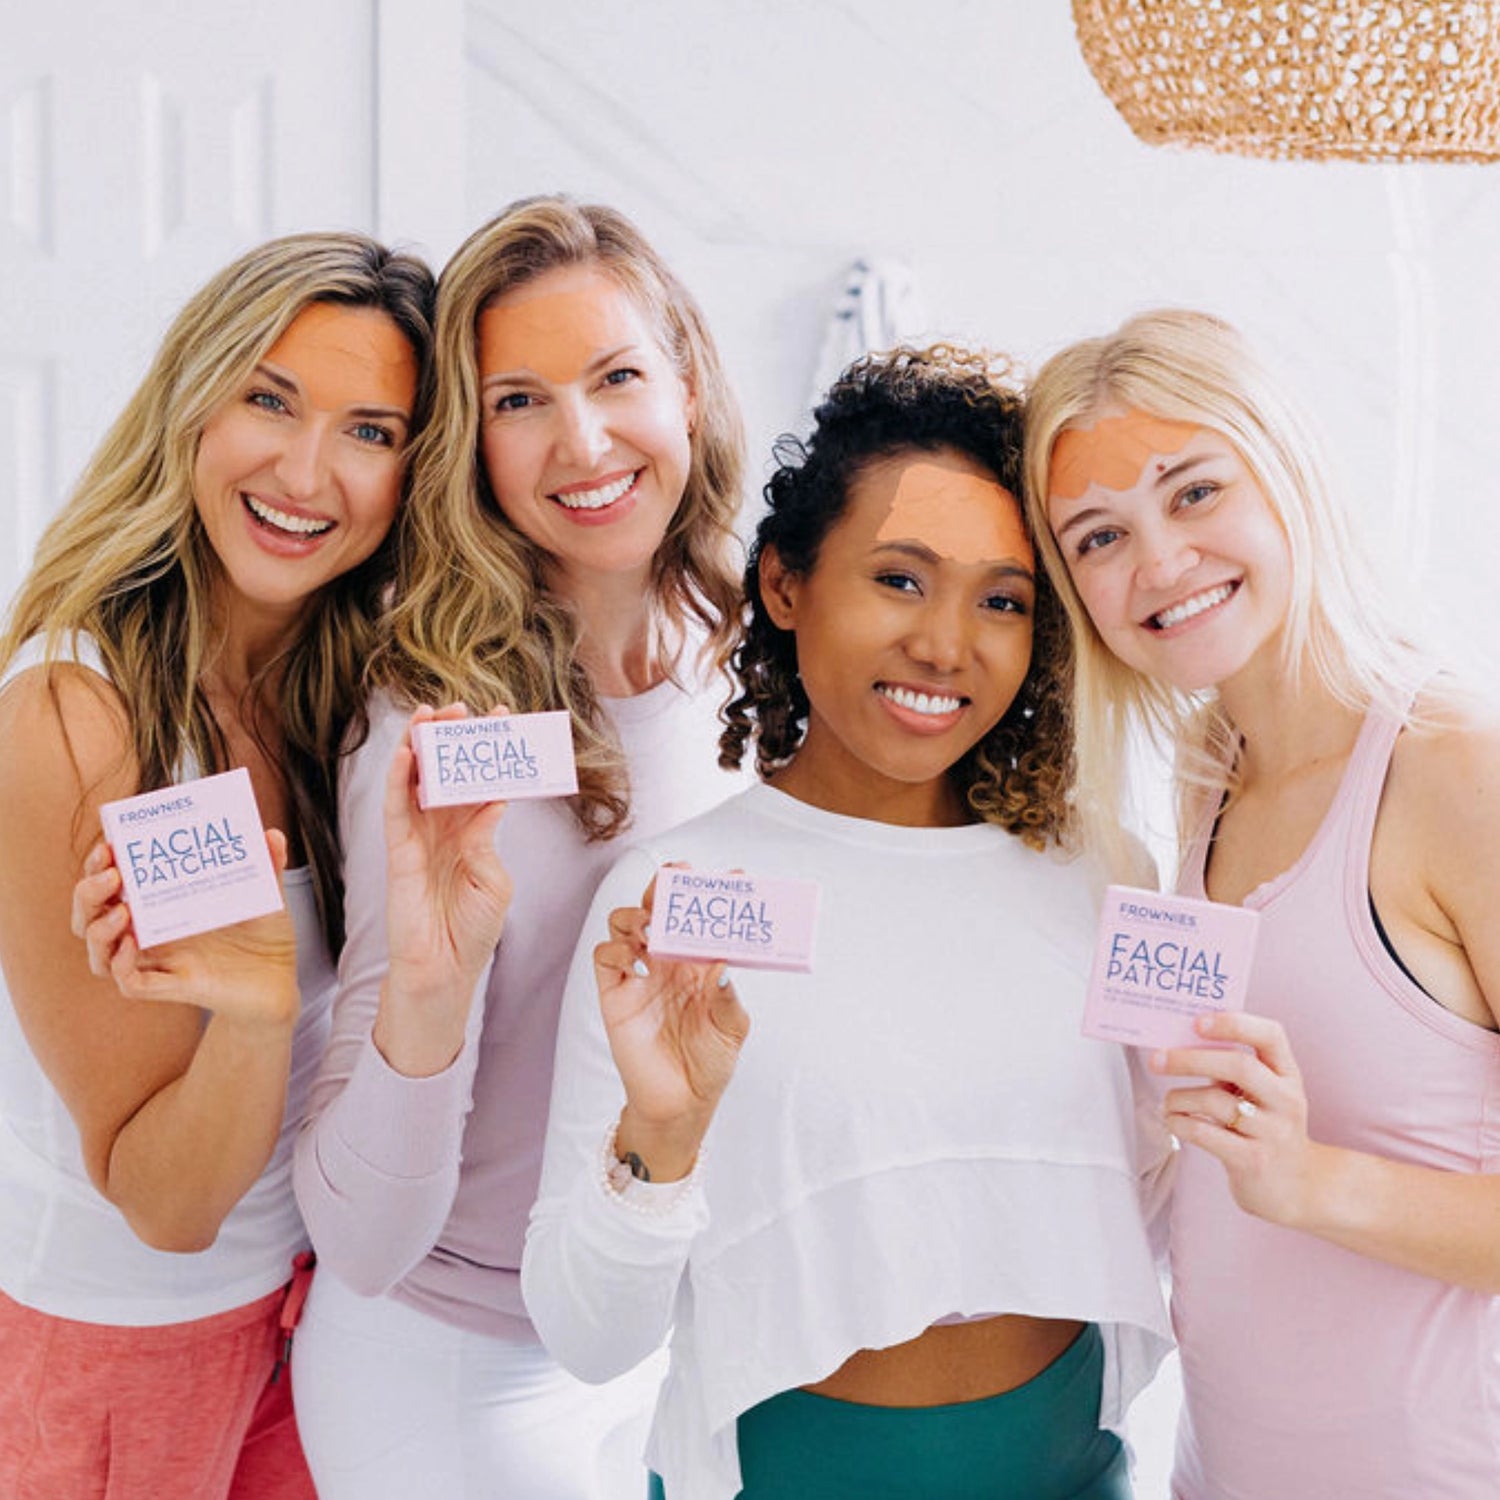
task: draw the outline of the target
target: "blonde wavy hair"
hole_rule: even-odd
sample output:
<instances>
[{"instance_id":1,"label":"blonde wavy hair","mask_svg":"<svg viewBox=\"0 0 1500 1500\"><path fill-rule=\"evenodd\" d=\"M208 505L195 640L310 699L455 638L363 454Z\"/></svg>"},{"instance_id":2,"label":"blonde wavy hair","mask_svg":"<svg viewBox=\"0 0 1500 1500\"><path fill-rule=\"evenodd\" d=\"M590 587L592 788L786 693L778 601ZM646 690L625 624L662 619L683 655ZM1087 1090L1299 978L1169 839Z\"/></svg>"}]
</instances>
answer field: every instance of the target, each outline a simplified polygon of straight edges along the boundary
<instances>
[{"instance_id":1,"label":"blonde wavy hair","mask_svg":"<svg viewBox=\"0 0 1500 1500\"><path fill-rule=\"evenodd\" d=\"M694 299L631 223L613 209L551 196L519 200L473 234L457 251L439 280L435 348L437 379L433 415L414 452L411 498L398 523L397 579L388 637L374 667L374 678L411 703L465 702L478 709L503 703L516 712L563 708L572 716L579 782L574 815L589 838L611 838L627 825L629 806L624 760L591 681L578 659L579 623L567 603L548 592L548 555L509 523L495 499L480 454L480 399L476 327L481 314L504 294L560 267L595 266L618 282L649 316L668 356L695 399L685 491L653 561L651 583L671 671L693 623L705 636L704 654L723 665L741 608L733 564L734 525L741 494L743 442L739 413L705 322Z\"/></svg>"},{"instance_id":2,"label":"blonde wavy hair","mask_svg":"<svg viewBox=\"0 0 1500 1500\"><path fill-rule=\"evenodd\" d=\"M1087 424L1106 408L1120 408L1211 429L1231 441L1276 515L1289 543L1292 598L1283 636L1283 669L1294 683L1307 671L1339 702L1362 711L1373 703L1401 713L1412 674L1410 649L1386 621L1387 596L1376 589L1347 515L1326 484L1317 443L1296 409L1236 330L1211 314L1168 308L1131 317L1115 333L1074 343L1044 364L1028 392L1025 489L1031 523L1072 625L1075 642L1074 716L1078 739L1080 811L1085 830L1117 873L1128 873L1137 861L1119 828L1126 805L1126 745L1135 724L1177 761L1179 835L1189 834L1205 798L1233 790L1239 735L1212 690L1185 694L1124 664L1108 649L1087 613L1048 523L1049 469L1055 443L1065 428Z\"/></svg>"},{"instance_id":3,"label":"blonde wavy hair","mask_svg":"<svg viewBox=\"0 0 1500 1500\"><path fill-rule=\"evenodd\" d=\"M413 429L429 404L433 277L423 263L356 234L304 233L273 240L248 252L214 276L177 314L139 387L92 457L65 506L45 531L0 638L0 672L28 639L41 638L47 663L70 659L79 636L92 637L124 707L140 790L155 789L189 773L208 774L229 767L227 740L202 688L219 644L212 605L222 570L194 503L193 478L199 439L211 415L241 392L258 363L301 311L314 302L380 310L392 319L411 345L420 374ZM390 537L368 560L326 585L310 602L300 631L281 655L264 665L248 688L245 722L257 736L262 722L275 723L281 743L262 745L286 779L296 828L312 869L320 920L333 954L343 947L343 901L336 813L338 760L364 734L362 671L376 644L376 623L393 565Z\"/></svg>"},{"instance_id":4,"label":"blonde wavy hair","mask_svg":"<svg viewBox=\"0 0 1500 1500\"><path fill-rule=\"evenodd\" d=\"M1012 495L1019 496L1022 479L1023 405L1018 371L1004 356L941 344L864 356L842 373L815 410L813 430L806 442L784 437L776 446L777 468L764 488L767 509L757 529L743 581L750 617L732 663L741 691L725 709L720 760L725 767L737 768L753 741L758 772L764 776L795 758L805 734L810 704L799 674L796 635L777 626L763 603L759 583L760 557L771 546L789 573L805 577L813 571L824 539L845 512L854 483L873 464L899 455L953 450L983 466ZM1074 758L1070 710L1071 644L1065 616L1046 574L1038 569L1032 618L1032 651L1028 671L1004 716L950 771L975 816L1004 828L1035 849L1069 842Z\"/></svg>"}]
</instances>

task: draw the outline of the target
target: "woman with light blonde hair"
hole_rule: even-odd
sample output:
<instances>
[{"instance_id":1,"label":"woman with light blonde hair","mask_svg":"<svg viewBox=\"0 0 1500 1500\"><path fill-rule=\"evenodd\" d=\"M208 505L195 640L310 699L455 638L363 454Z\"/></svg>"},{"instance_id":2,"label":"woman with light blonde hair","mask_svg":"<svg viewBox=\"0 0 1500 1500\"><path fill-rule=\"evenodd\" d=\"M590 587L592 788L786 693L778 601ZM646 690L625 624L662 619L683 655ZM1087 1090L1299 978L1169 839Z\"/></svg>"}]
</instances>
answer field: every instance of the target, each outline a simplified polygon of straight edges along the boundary
<instances>
[{"instance_id":1,"label":"woman with light blonde hair","mask_svg":"<svg viewBox=\"0 0 1500 1500\"><path fill-rule=\"evenodd\" d=\"M299 1419L323 1496L579 1497L609 1494L610 1451L650 1391L593 1392L564 1373L540 1346L521 1299L518 1273L528 1210L536 1193L561 989L583 915L620 834L643 836L712 805L738 785L715 765L721 671L739 604L731 553L742 465L739 417L704 322L691 296L627 219L610 209L553 197L517 202L468 239L439 280L435 411L415 457L412 501L401 520L390 637L375 660L371 734L343 788L341 818L347 832L349 937L328 1051L297 1153L297 1188L322 1263L297 1348ZM580 787L570 802L523 802L499 812L415 809L406 733L417 704L570 712ZM450 926L422 895L430 862L463 848L457 882L479 916ZM644 1484L636 1448L623 1465Z\"/></svg>"},{"instance_id":2,"label":"woman with light blonde hair","mask_svg":"<svg viewBox=\"0 0 1500 1500\"><path fill-rule=\"evenodd\" d=\"M1180 1085L1165 1094L1165 1121L1183 1146L1172 1217L1173 1311L1183 1356L1184 1404L1172 1494L1179 1499L1445 1496L1474 1500L1493 1494L1500 1443L1500 1114L1500 954L1492 917L1500 897L1500 722L1407 642L1389 591L1368 582L1353 529L1328 492L1297 414L1231 327L1200 312L1160 311L1062 351L1042 369L1030 397L1027 446L1028 503L1076 631L1079 770L1091 823L1105 833L1122 808L1120 765L1131 728L1144 725L1177 758L1183 859L1177 889L1259 911L1260 931L1246 1011L1199 1018L1204 1045L1154 1054L1151 1067Z\"/></svg>"},{"instance_id":3,"label":"woman with light blonde hair","mask_svg":"<svg viewBox=\"0 0 1500 1500\"><path fill-rule=\"evenodd\" d=\"M322 1046L343 912L335 802L341 750L364 732L361 677L390 570L388 534L402 496L406 449L426 406L432 277L421 263L354 234L302 234L258 246L213 278L179 313L142 383L45 535L0 639L0 780L9 822L0 850L0 945L8 1003L0 1011L0 1319L7 1356L0 1374L0 1491L19 1500L99 1492L122 1497L311 1495L283 1380L276 1379L284 1285L306 1240L290 1186L292 1134ZM139 949L96 815L101 802L238 766L249 770L287 910L196 938ZM68 935L70 901L89 956Z\"/></svg>"}]
</instances>

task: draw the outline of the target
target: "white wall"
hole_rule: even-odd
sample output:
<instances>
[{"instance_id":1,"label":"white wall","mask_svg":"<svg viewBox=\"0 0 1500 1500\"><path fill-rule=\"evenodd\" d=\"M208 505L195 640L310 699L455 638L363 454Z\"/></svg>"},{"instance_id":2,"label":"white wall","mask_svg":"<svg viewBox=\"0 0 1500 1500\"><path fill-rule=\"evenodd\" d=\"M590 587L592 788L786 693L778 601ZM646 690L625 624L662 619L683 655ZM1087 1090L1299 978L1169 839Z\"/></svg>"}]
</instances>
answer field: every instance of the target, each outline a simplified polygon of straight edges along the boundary
<instances>
[{"instance_id":1,"label":"white wall","mask_svg":"<svg viewBox=\"0 0 1500 1500\"><path fill-rule=\"evenodd\" d=\"M1210 306L1243 324L1308 397L1369 532L1398 558L1391 604L1460 630L1493 672L1500 599L1486 575L1499 546L1489 403L1500 377L1500 172L1494 167L1288 165L1148 149L1136 142L1094 85L1077 52L1064 0L929 0L919 14L904 0L548 0L342 0L336 11L373 17L363 41L311 16L261 37L265 7L231 0L188 18L172 0L139 0L124 34L106 0L71 0L44 16L24 0L0 0L1 82L0 247L5 259L0 326L0 506L36 490L60 498L93 437L71 413L101 411L99 391L124 392L157 330L185 291L256 234L247 225L170 246L169 271L105 299L116 312L74 304L93 327L129 330L131 358L49 394L57 458L36 457L25 328L69 315L16 226L26 218L28 103L49 59L103 100L125 35L144 41L165 92L197 98L205 76L260 79L278 49L287 65L275 84L279 166L304 154L306 182L279 184L262 232L354 222L445 256L465 230L519 194L560 187L622 206L666 249L706 305L743 397L758 475L775 432L799 423L825 321L849 261L858 254L903 257L916 272L936 331L984 340L1036 361L1067 339L1111 326L1133 309L1166 301ZM115 131L98 127L58 202L117 203L120 149L140 127L124 98ZM377 181L327 178L328 143L374 129ZM72 278L82 292L110 280L128 217L103 208L94 276ZM364 104L349 108L343 95L378 64Z\"/></svg>"},{"instance_id":2,"label":"white wall","mask_svg":"<svg viewBox=\"0 0 1500 1500\"><path fill-rule=\"evenodd\" d=\"M311 13L299 0L229 0L193 10L158 0L122 7L87 2L35 7L22 0L0 0L0 599L21 576L39 532L145 371L169 316L210 273L253 242L308 224L368 228L373 210L373 0L326 0ZM353 57L366 65L329 70L327 59Z\"/></svg>"},{"instance_id":3,"label":"white wall","mask_svg":"<svg viewBox=\"0 0 1500 1500\"><path fill-rule=\"evenodd\" d=\"M193 9L171 0L137 0L128 7L86 0L39 8L25 0L0 0L0 599L19 580L40 531L144 373L170 318L207 276L252 244L280 233L312 228L363 229L444 256L467 229L466 197L459 170L433 170L464 158L464 0L223 0Z\"/></svg>"},{"instance_id":4,"label":"white wall","mask_svg":"<svg viewBox=\"0 0 1500 1500\"><path fill-rule=\"evenodd\" d=\"M468 0L468 193L476 223L517 194L558 188L613 203L631 214L668 253L705 304L741 392L759 474L773 433L799 423L824 323L848 262L860 253L904 258L917 274L935 329L996 344L1036 362L1068 339L1109 328L1134 309L1168 302L1208 307L1243 325L1306 398L1370 535L1398 558L1392 606L1431 610L1440 626L1459 625L1493 671L1500 601L1487 576L1500 547L1490 404L1500 373L1500 168L1291 164L1149 149L1137 142L1098 90L1079 55L1063 0L930 0L918 11L904 0L635 0L629 7L565 0L539 7Z\"/></svg>"}]
</instances>

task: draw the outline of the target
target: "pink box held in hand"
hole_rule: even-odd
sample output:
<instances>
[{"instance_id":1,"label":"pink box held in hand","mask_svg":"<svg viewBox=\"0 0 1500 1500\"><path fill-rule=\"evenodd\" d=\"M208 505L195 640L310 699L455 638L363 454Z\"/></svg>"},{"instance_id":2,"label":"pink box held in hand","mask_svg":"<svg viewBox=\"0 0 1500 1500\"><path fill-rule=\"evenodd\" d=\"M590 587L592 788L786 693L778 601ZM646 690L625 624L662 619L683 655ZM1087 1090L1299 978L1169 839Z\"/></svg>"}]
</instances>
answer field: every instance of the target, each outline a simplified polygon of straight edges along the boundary
<instances>
[{"instance_id":1,"label":"pink box held in hand","mask_svg":"<svg viewBox=\"0 0 1500 1500\"><path fill-rule=\"evenodd\" d=\"M425 721L414 726L413 735L419 766L418 804L424 808L505 800L540 799L573 795L578 790L570 714L564 710Z\"/></svg>"},{"instance_id":2,"label":"pink box held in hand","mask_svg":"<svg viewBox=\"0 0 1500 1500\"><path fill-rule=\"evenodd\" d=\"M1123 886L1110 886L1105 894L1082 1029L1087 1036L1153 1048L1215 1045L1197 1036L1192 1023L1200 1013L1243 1009L1259 923L1259 912L1235 906Z\"/></svg>"},{"instance_id":3,"label":"pink box held in hand","mask_svg":"<svg viewBox=\"0 0 1500 1500\"><path fill-rule=\"evenodd\" d=\"M238 769L104 804L99 811L103 829L119 869L137 943L143 948L198 934L282 909L282 892L269 854L248 771Z\"/></svg>"},{"instance_id":4,"label":"pink box held in hand","mask_svg":"<svg viewBox=\"0 0 1500 1500\"><path fill-rule=\"evenodd\" d=\"M721 961L737 967L804 972L811 972L820 887L816 882L791 879L761 879L742 873L723 873L665 866L657 874L650 927L649 952L658 957L698 961Z\"/></svg>"}]
</instances>

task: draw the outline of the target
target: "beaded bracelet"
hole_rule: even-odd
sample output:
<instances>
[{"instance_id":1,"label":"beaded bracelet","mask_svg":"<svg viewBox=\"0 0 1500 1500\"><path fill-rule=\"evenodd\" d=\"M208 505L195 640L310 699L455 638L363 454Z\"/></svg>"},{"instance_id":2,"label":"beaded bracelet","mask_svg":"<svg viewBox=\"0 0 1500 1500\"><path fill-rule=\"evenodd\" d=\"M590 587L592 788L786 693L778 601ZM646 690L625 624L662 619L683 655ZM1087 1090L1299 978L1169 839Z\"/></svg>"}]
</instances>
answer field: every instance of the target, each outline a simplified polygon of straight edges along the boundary
<instances>
[{"instance_id":1,"label":"beaded bracelet","mask_svg":"<svg viewBox=\"0 0 1500 1500\"><path fill-rule=\"evenodd\" d=\"M618 1120L609 1127L602 1142L596 1181L607 1198L644 1217L664 1217L671 1213L699 1187L707 1148L700 1146L691 1171L686 1177L672 1183L656 1184L635 1177L630 1166L618 1158L616 1147L618 1124Z\"/></svg>"}]
</instances>

